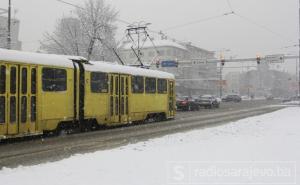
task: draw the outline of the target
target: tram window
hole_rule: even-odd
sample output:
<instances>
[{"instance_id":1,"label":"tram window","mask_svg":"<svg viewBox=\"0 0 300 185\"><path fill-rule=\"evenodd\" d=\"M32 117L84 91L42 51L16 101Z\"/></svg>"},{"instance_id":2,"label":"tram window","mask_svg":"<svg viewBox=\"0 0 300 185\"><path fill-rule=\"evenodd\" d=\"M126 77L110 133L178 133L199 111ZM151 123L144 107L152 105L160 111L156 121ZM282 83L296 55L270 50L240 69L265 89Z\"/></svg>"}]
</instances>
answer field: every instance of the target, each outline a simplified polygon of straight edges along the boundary
<instances>
[{"instance_id":1,"label":"tram window","mask_svg":"<svg viewBox=\"0 0 300 185\"><path fill-rule=\"evenodd\" d=\"M5 112L6 108L5 103L5 97L1 96L0 97L0 124L5 123Z\"/></svg>"},{"instance_id":2,"label":"tram window","mask_svg":"<svg viewBox=\"0 0 300 185\"><path fill-rule=\"evenodd\" d=\"M0 94L2 94L6 92L6 68L5 66L1 66L0 69Z\"/></svg>"},{"instance_id":3,"label":"tram window","mask_svg":"<svg viewBox=\"0 0 300 185\"><path fill-rule=\"evenodd\" d=\"M37 97L33 96L31 98L31 122L35 122L36 120L36 98Z\"/></svg>"},{"instance_id":4,"label":"tram window","mask_svg":"<svg viewBox=\"0 0 300 185\"><path fill-rule=\"evenodd\" d=\"M114 85L113 81L114 83L113 76L111 76L110 79L110 94L113 94L113 86L114 88L113 83Z\"/></svg>"},{"instance_id":5,"label":"tram window","mask_svg":"<svg viewBox=\"0 0 300 185\"><path fill-rule=\"evenodd\" d=\"M128 77L126 77L125 84L125 92L127 96L128 94Z\"/></svg>"},{"instance_id":6,"label":"tram window","mask_svg":"<svg viewBox=\"0 0 300 185\"><path fill-rule=\"evenodd\" d=\"M119 115L119 100L117 96L115 99L115 115Z\"/></svg>"},{"instance_id":7,"label":"tram window","mask_svg":"<svg viewBox=\"0 0 300 185\"><path fill-rule=\"evenodd\" d=\"M27 97L23 96L22 95L21 102L21 121L22 123L26 123L27 117Z\"/></svg>"},{"instance_id":8,"label":"tram window","mask_svg":"<svg viewBox=\"0 0 300 185\"><path fill-rule=\"evenodd\" d=\"M124 103L125 100L123 96L121 98L120 113L122 115L126 114L125 113L125 106L124 108L125 102Z\"/></svg>"},{"instance_id":9,"label":"tram window","mask_svg":"<svg viewBox=\"0 0 300 185\"><path fill-rule=\"evenodd\" d=\"M17 80L16 75L16 67L11 67L10 72L10 92L11 94L15 94L16 92L16 78Z\"/></svg>"},{"instance_id":10,"label":"tram window","mask_svg":"<svg viewBox=\"0 0 300 185\"><path fill-rule=\"evenodd\" d=\"M27 69L26 68L22 68L22 89L21 90L22 94L26 94L27 92Z\"/></svg>"},{"instance_id":11,"label":"tram window","mask_svg":"<svg viewBox=\"0 0 300 185\"><path fill-rule=\"evenodd\" d=\"M146 80L146 93L155 93L156 91L156 79L154 78L146 78L145 82Z\"/></svg>"},{"instance_id":12,"label":"tram window","mask_svg":"<svg viewBox=\"0 0 300 185\"><path fill-rule=\"evenodd\" d=\"M112 95L110 98L110 115L113 116L114 114L114 99Z\"/></svg>"},{"instance_id":13,"label":"tram window","mask_svg":"<svg viewBox=\"0 0 300 185\"><path fill-rule=\"evenodd\" d=\"M15 123L16 121L16 98L17 97L13 96L11 97L10 98L10 123Z\"/></svg>"},{"instance_id":14,"label":"tram window","mask_svg":"<svg viewBox=\"0 0 300 185\"><path fill-rule=\"evenodd\" d=\"M158 79L158 85L157 83L158 89L158 93L167 93L167 80L165 79Z\"/></svg>"},{"instance_id":15,"label":"tram window","mask_svg":"<svg viewBox=\"0 0 300 185\"><path fill-rule=\"evenodd\" d=\"M42 87L43 91L51 91L49 92L58 91L65 91L67 88L67 77L66 70L62 69L48 68L43 68L42 73Z\"/></svg>"},{"instance_id":16,"label":"tram window","mask_svg":"<svg viewBox=\"0 0 300 185\"><path fill-rule=\"evenodd\" d=\"M119 78L117 75L115 78L115 85L116 83L115 88L115 94L118 95L119 95Z\"/></svg>"},{"instance_id":17,"label":"tram window","mask_svg":"<svg viewBox=\"0 0 300 185\"><path fill-rule=\"evenodd\" d=\"M91 92L96 93L107 93L108 91L108 75L105 73L96 72L92 72L91 75Z\"/></svg>"},{"instance_id":18,"label":"tram window","mask_svg":"<svg viewBox=\"0 0 300 185\"><path fill-rule=\"evenodd\" d=\"M120 81L120 85L121 95L124 95L124 77L121 77Z\"/></svg>"},{"instance_id":19,"label":"tram window","mask_svg":"<svg viewBox=\"0 0 300 185\"><path fill-rule=\"evenodd\" d=\"M125 101L126 111L127 116L129 113L128 98L128 97L124 100L127 100Z\"/></svg>"},{"instance_id":20,"label":"tram window","mask_svg":"<svg viewBox=\"0 0 300 185\"><path fill-rule=\"evenodd\" d=\"M132 92L135 93L144 93L144 78L141 76L132 76Z\"/></svg>"},{"instance_id":21,"label":"tram window","mask_svg":"<svg viewBox=\"0 0 300 185\"><path fill-rule=\"evenodd\" d=\"M31 72L31 94L36 94L36 69L32 69Z\"/></svg>"}]
</instances>

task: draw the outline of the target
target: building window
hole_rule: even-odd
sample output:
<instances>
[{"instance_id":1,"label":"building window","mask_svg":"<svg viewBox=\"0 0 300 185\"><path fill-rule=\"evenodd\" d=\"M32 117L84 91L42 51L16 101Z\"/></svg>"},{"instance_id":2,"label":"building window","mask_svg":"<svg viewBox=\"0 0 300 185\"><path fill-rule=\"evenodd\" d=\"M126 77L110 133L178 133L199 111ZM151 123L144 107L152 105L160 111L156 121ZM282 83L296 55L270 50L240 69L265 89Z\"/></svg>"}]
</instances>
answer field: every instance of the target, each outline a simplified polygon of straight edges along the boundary
<instances>
[{"instance_id":1,"label":"building window","mask_svg":"<svg viewBox=\"0 0 300 185\"><path fill-rule=\"evenodd\" d=\"M154 51L150 51L148 54L149 57L154 57Z\"/></svg>"},{"instance_id":2,"label":"building window","mask_svg":"<svg viewBox=\"0 0 300 185\"><path fill-rule=\"evenodd\" d=\"M167 49L167 55L170 56L172 55L172 52L170 48L168 51Z\"/></svg>"},{"instance_id":3,"label":"building window","mask_svg":"<svg viewBox=\"0 0 300 185\"><path fill-rule=\"evenodd\" d=\"M144 77L140 76L132 76L132 92L135 93L144 93Z\"/></svg>"},{"instance_id":4,"label":"building window","mask_svg":"<svg viewBox=\"0 0 300 185\"><path fill-rule=\"evenodd\" d=\"M146 93L156 93L156 79L154 78L146 78L145 82L146 80Z\"/></svg>"},{"instance_id":5,"label":"building window","mask_svg":"<svg viewBox=\"0 0 300 185\"><path fill-rule=\"evenodd\" d=\"M65 91L67 88L67 75L66 70L62 69L48 68L43 68L42 73L42 87L43 91L51 91L49 92L58 91Z\"/></svg>"},{"instance_id":6,"label":"building window","mask_svg":"<svg viewBox=\"0 0 300 185\"><path fill-rule=\"evenodd\" d=\"M108 91L108 75L106 73L96 72L92 72L91 75L91 92L96 93L107 93Z\"/></svg>"},{"instance_id":7,"label":"building window","mask_svg":"<svg viewBox=\"0 0 300 185\"><path fill-rule=\"evenodd\" d=\"M135 58L135 55L132 53L130 53L129 56L129 58Z\"/></svg>"},{"instance_id":8,"label":"building window","mask_svg":"<svg viewBox=\"0 0 300 185\"><path fill-rule=\"evenodd\" d=\"M158 88L157 86L158 90L158 93L164 94L162 93L167 93L167 80L165 79L158 79L158 85L157 83Z\"/></svg>"}]
</instances>

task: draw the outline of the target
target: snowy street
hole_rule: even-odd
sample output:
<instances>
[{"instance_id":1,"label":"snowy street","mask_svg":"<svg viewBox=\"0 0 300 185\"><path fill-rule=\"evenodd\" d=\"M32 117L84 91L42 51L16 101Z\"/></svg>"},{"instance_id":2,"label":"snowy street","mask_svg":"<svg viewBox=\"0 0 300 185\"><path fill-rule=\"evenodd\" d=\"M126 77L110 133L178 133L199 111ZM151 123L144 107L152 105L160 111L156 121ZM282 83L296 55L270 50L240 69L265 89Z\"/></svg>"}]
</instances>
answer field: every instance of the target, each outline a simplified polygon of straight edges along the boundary
<instances>
[{"instance_id":1,"label":"snowy street","mask_svg":"<svg viewBox=\"0 0 300 185\"><path fill-rule=\"evenodd\" d=\"M285 173L272 178L261 177L257 178L253 177L249 178L241 177L237 176L223 179L219 177L216 182L238 183L243 182L244 184L263 183L299 184L298 179L295 178L295 168L299 167L300 157L300 123L299 107L290 107L271 113L245 119L239 121L216 127L202 129L189 132L171 135L110 150L81 155L77 155L65 160L28 167L20 167L13 169L4 168L0 173L1 182L6 185L15 184L29 185L38 183L42 185L55 185L62 184L66 185L97 184L168 184L177 183L186 184L206 182L207 184L212 183L212 178L186 179L185 175L189 175L185 168L174 169L179 164L183 166L191 165L195 168L204 168L202 164L214 164L215 167L222 167L229 163L231 167L244 168L249 166L274 168L278 166L284 168ZM299 170L297 170L297 176L299 177Z\"/></svg>"}]
</instances>

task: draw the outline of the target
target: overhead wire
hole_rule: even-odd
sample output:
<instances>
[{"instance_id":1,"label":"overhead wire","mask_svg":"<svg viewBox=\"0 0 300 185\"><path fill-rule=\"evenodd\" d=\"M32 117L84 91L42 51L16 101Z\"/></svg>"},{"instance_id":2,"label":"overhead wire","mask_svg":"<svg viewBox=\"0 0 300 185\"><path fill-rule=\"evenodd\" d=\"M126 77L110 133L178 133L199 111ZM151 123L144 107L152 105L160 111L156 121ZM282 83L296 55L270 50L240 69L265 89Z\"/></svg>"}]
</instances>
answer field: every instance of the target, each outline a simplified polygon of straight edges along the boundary
<instances>
[{"instance_id":1,"label":"overhead wire","mask_svg":"<svg viewBox=\"0 0 300 185\"><path fill-rule=\"evenodd\" d=\"M287 37L272 30L266 26L258 23L254 21L249 18L238 13L234 13L234 15L235 15L241 19L258 27L265 30L266 31L273 34L273 35L277 35L275 36L279 37L284 40L288 40L294 42L294 41Z\"/></svg>"},{"instance_id":2,"label":"overhead wire","mask_svg":"<svg viewBox=\"0 0 300 185\"><path fill-rule=\"evenodd\" d=\"M163 31L173 30L178 28L185 27L191 25L200 23L205 22L216 19L226 16L234 14L234 12L230 11L232 12L228 12L221 14L209 17L194 21L183 24L178 25L163 29L165 30Z\"/></svg>"},{"instance_id":3,"label":"overhead wire","mask_svg":"<svg viewBox=\"0 0 300 185\"><path fill-rule=\"evenodd\" d=\"M233 8L231 4L230 0L226 0L231 12L234 12Z\"/></svg>"},{"instance_id":4,"label":"overhead wire","mask_svg":"<svg viewBox=\"0 0 300 185\"><path fill-rule=\"evenodd\" d=\"M84 8L75 4L73 4L69 2L62 0L56 0L56 1L69 5L79 9L83 9L84 11ZM132 24L130 22L120 19L116 18L118 19L115 20L121 23L128 24Z\"/></svg>"}]
</instances>

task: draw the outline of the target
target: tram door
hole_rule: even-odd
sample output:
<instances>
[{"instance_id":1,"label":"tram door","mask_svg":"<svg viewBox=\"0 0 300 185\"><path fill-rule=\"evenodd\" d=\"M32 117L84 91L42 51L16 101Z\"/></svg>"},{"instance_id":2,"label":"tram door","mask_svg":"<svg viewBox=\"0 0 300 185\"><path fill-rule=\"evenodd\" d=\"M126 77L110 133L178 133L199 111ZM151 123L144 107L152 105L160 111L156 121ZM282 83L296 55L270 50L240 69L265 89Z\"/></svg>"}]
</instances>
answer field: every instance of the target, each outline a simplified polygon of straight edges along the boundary
<instances>
[{"instance_id":1,"label":"tram door","mask_svg":"<svg viewBox=\"0 0 300 185\"><path fill-rule=\"evenodd\" d=\"M18 82L19 77L18 70L18 66L16 65L8 65L8 67L9 75L7 75L8 79L7 78L7 83L9 87L7 90L8 94L7 99L8 99L7 108L8 127L7 134L10 135L18 134L18 121L17 117L18 103L18 87L19 89Z\"/></svg>"},{"instance_id":2,"label":"tram door","mask_svg":"<svg viewBox=\"0 0 300 185\"><path fill-rule=\"evenodd\" d=\"M128 105L128 93L129 89L128 85L129 77L126 75L120 75L120 121L123 123L127 123L128 121L129 106Z\"/></svg>"},{"instance_id":3,"label":"tram door","mask_svg":"<svg viewBox=\"0 0 300 185\"><path fill-rule=\"evenodd\" d=\"M4 64L0 64L0 135L7 135L7 127L8 129L7 120L7 86L6 88L7 80L7 66Z\"/></svg>"},{"instance_id":4,"label":"tram door","mask_svg":"<svg viewBox=\"0 0 300 185\"><path fill-rule=\"evenodd\" d=\"M169 81L169 86L168 90L169 88L168 97L169 110L169 114L170 116L174 116L175 115L175 111L174 98L175 98L174 95L174 83L173 81Z\"/></svg>"},{"instance_id":5,"label":"tram door","mask_svg":"<svg viewBox=\"0 0 300 185\"><path fill-rule=\"evenodd\" d=\"M23 66L7 64L8 65L0 65L0 134L5 135L10 135L23 134L34 133L36 130L36 79L36 68L34 67Z\"/></svg>"},{"instance_id":6,"label":"tram door","mask_svg":"<svg viewBox=\"0 0 300 185\"><path fill-rule=\"evenodd\" d=\"M111 122L116 123L120 122L119 121L119 75L113 74L110 77L110 118Z\"/></svg>"},{"instance_id":7,"label":"tram door","mask_svg":"<svg viewBox=\"0 0 300 185\"><path fill-rule=\"evenodd\" d=\"M115 123L119 123L120 122L124 123L128 122L128 83L129 77L126 75L112 74L110 77L110 118L111 122Z\"/></svg>"},{"instance_id":8,"label":"tram door","mask_svg":"<svg viewBox=\"0 0 300 185\"><path fill-rule=\"evenodd\" d=\"M18 116L19 124L19 133L23 134L34 133L36 130L36 95L37 85L36 80L37 82L36 68L34 67L24 66L20 66L19 77L20 86L19 89L19 112Z\"/></svg>"}]
</instances>

